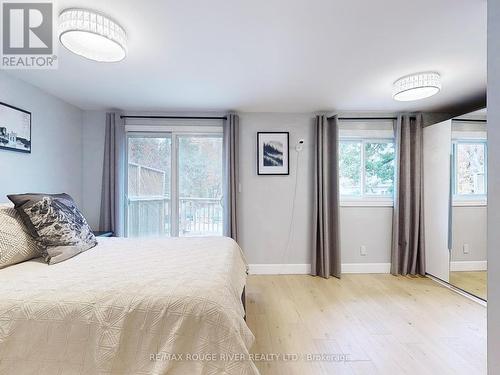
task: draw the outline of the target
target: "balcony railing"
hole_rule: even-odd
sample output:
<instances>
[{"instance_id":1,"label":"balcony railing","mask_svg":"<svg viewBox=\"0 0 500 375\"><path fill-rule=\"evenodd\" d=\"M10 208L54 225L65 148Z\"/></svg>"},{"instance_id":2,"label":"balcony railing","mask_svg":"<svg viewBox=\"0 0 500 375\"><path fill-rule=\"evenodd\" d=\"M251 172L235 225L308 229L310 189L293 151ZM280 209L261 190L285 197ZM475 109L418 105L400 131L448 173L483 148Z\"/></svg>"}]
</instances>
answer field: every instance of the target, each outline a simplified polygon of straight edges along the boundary
<instances>
[{"instance_id":1,"label":"balcony railing","mask_svg":"<svg viewBox=\"0 0 500 375\"><path fill-rule=\"evenodd\" d=\"M221 199L213 198L179 198L179 236L194 236L217 235L222 235L223 229L223 216Z\"/></svg>"},{"instance_id":2,"label":"balcony railing","mask_svg":"<svg viewBox=\"0 0 500 375\"><path fill-rule=\"evenodd\" d=\"M127 236L132 237L159 236L170 235L171 231L170 208L170 197L152 196L150 197L129 197L128 202L128 209Z\"/></svg>"},{"instance_id":3,"label":"balcony railing","mask_svg":"<svg viewBox=\"0 0 500 375\"><path fill-rule=\"evenodd\" d=\"M156 236L169 236L172 232L171 202L169 197L157 196L151 196L149 197L129 197L128 202L128 237ZM222 235L223 229L223 216L221 199L217 198L179 198L179 236L203 236Z\"/></svg>"}]
</instances>

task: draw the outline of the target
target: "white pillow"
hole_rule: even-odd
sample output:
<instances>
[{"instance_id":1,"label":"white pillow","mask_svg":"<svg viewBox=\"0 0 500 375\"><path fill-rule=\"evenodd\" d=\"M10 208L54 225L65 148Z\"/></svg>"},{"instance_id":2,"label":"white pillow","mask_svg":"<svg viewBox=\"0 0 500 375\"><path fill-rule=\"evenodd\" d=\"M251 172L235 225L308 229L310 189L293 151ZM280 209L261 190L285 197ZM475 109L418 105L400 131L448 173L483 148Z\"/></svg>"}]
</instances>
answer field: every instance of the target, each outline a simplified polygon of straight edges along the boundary
<instances>
[{"instance_id":1,"label":"white pillow","mask_svg":"<svg viewBox=\"0 0 500 375\"><path fill-rule=\"evenodd\" d=\"M25 228L20 216L12 205L0 204L0 269L21 262L40 256L37 244Z\"/></svg>"}]
</instances>

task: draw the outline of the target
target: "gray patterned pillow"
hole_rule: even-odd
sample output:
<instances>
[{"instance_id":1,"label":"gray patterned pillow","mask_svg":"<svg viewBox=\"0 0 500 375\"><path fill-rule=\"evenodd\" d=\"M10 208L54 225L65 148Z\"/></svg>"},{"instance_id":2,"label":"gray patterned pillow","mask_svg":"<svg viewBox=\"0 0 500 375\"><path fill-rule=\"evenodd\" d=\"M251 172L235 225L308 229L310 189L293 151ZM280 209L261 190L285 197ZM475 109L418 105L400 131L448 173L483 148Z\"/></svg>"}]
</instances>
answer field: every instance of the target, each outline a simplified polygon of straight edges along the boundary
<instances>
[{"instance_id":1,"label":"gray patterned pillow","mask_svg":"<svg viewBox=\"0 0 500 375\"><path fill-rule=\"evenodd\" d=\"M34 240L26 230L20 216L14 208L13 206L9 207L2 204L0 207L0 269L15 264L41 256L41 254Z\"/></svg>"},{"instance_id":2,"label":"gray patterned pillow","mask_svg":"<svg viewBox=\"0 0 500 375\"><path fill-rule=\"evenodd\" d=\"M24 223L42 250L43 256L48 264L54 264L68 259L93 247L97 244L95 237L82 214L81 214L72 198L66 194L21 194L7 196L14 204Z\"/></svg>"}]
</instances>

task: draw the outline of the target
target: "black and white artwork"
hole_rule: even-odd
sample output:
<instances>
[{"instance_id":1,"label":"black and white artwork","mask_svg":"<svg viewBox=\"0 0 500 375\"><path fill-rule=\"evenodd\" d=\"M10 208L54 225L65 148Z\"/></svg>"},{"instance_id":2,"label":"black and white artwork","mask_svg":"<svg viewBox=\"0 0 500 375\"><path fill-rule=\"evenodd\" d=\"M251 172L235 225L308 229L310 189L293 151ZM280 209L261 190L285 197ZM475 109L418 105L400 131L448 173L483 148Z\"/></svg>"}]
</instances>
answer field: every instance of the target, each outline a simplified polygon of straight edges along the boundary
<instances>
[{"instance_id":1,"label":"black and white artwork","mask_svg":"<svg viewBox=\"0 0 500 375\"><path fill-rule=\"evenodd\" d=\"M31 152L31 113L27 111L2 103L0 103L0 149L29 153Z\"/></svg>"},{"instance_id":2,"label":"black and white artwork","mask_svg":"<svg viewBox=\"0 0 500 375\"><path fill-rule=\"evenodd\" d=\"M289 175L289 132L257 132L257 154L258 158L257 162L258 166L258 175Z\"/></svg>"}]
</instances>

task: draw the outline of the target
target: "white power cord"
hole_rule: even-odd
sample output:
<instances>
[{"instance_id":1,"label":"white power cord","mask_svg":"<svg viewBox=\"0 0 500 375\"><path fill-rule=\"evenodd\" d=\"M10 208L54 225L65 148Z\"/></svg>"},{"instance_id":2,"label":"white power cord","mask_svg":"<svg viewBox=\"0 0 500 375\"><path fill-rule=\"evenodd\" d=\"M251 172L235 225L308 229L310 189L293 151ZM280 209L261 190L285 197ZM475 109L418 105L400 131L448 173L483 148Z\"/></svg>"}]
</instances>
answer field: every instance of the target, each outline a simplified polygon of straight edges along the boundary
<instances>
[{"instance_id":1,"label":"white power cord","mask_svg":"<svg viewBox=\"0 0 500 375\"><path fill-rule=\"evenodd\" d=\"M280 258L284 260L280 267L278 274L282 274L282 268L286 263L289 257L289 250L294 222L297 190L298 182L299 170L299 165L300 155L303 149L303 145L304 141L299 139L299 142L295 148L297 155L296 159L295 180L293 195L291 216L286 244L283 252L282 253Z\"/></svg>"}]
</instances>

